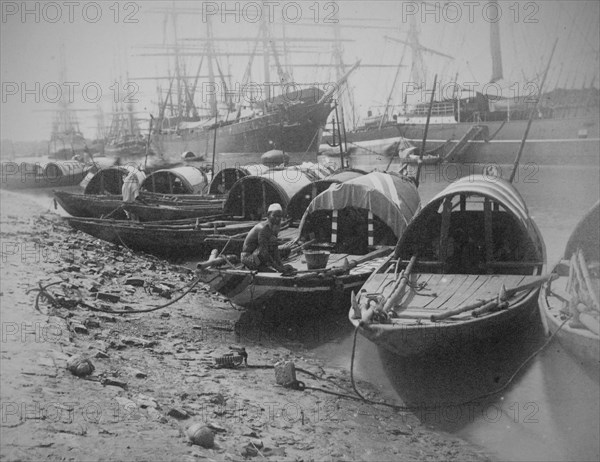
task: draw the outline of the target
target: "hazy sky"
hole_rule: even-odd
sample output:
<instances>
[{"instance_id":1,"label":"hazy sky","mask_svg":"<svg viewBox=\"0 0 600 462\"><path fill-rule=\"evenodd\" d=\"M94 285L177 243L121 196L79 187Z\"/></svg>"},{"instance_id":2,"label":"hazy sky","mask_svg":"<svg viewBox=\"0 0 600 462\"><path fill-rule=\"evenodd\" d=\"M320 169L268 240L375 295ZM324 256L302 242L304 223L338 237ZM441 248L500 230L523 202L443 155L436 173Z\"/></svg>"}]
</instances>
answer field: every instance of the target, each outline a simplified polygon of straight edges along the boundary
<instances>
[{"instance_id":1,"label":"hazy sky","mask_svg":"<svg viewBox=\"0 0 600 462\"><path fill-rule=\"evenodd\" d=\"M560 39L546 87L566 86L579 88L592 82L598 88L600 1L501 1L497 10L487 1L428 2L372 1L342 1L337 2L292 1L254 2L113 2L62 1L54 2L2 2L1 46L2 105L1 110L1 137L17 140L49 139L58 88L67 96L71 88L81 127L87 137L94 138L98 104L107 112L111 112L114 98L123 101L128 91L134 92L140 117L157 114L157 81L140 77L167 76L173 60L165 56L141 56L164 53L161 44L174 42L175 32L172 21L166 22L164 12L175 4L179 10L176 34L183 46L197 48L201 42L190 40L206 36L206 20L210 15L216 38L255 37L258 30L257 14L261 14L270 23L274 37L281 37L283 24L287 37L305 39L289 43L295 48L286 58L279 56L284 64L312 64L321 66L292 67L294 82L335 82L334 68L322 66L331 62L332 20L339 20L346 64L362 58L362 63L396 65L403 56L403 46L384 37L406 38L412 16L420 32L422 46L450 55L455 59L423 54L427 82L431 84L435 72L443 82L451 82L457 74L459 83L477 83L480 90L491 78L489 27L498 12L504 65L503 87L522 93L527 91L526 83L540 77L555 39ZM395 72L393 68L359 68L351 78L358 113L363 117L369 109L383 105L388 96ZM249 56L220 56L219 61L223 73L230 74L232 84L241 83ZM254 41L227 42L217 39L218 52L251 53ZM197 50L191 49L185 59L187 74L194 75L200 62ZM399 77L400 82L410 81L411 52L407 52L402 60L405 67ZM256 58L251 81L263 81L262 60ZM65 48L66 76L60 74L60 44ZM120 77L131 84L117 92L115 83ZM223 3L231 12L224 16L217 10ZM195 101L200 102L204 94L198 91ZM273 67L270 80L278 79ZM163 89L168 88L168 80L162 80ZM207 74L205 62L200 73Z\"/></svg>"}]
</instances>

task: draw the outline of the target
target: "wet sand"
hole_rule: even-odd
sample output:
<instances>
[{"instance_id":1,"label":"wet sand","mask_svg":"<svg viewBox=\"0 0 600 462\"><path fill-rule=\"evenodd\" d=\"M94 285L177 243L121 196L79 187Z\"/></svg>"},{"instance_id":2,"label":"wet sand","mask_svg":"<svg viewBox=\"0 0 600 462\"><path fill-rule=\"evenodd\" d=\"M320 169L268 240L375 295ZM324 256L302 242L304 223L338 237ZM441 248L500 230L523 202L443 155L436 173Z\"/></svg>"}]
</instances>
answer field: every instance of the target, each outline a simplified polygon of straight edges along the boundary
<instances>
[{"instance_id":1,"label":"wet sand","mask_svg":"<svg viewBox=\"0 0 600 462\"><path fill-rule=\"evenodd\" d=\"M317 358L300 341L298 318L292 325L281 321L267 326L263 317L240 311L201 284L180 300L166 308L148 313L122 315L94 312L76 301L107 310L137 310L170 302L195 279L191 270L108 244L72 230L56 214L16 193L1 191L2 252L0 297L2 318L1 387L2 413L1 418L2 460L233 460L261 459L280 460L489 460L484 451L448 434L431 431L412 414L312 390L299 391L276 385L273 368L216 368L214 359L230 352L229 346L244 346L249 353L248 364L269 366L286 358L315 377L298 372L296 376L308 386L340 393L352 393L348 367L330 367ZM188 443L184 430L194 422L207 424L216 437L214 447L206 448ZM77 378L65 368L71 355L86 355L96 367L91 377ZM47 289L57 300L57 307L42 299L35 310L38 283L61 282ZM381 400L383 395L371 383L357 382L359 390L370 399ZM124 284L131 278L142 280L143 287ZM327 339L311 333L316 343Z\"/></svg>"}]
</instances>

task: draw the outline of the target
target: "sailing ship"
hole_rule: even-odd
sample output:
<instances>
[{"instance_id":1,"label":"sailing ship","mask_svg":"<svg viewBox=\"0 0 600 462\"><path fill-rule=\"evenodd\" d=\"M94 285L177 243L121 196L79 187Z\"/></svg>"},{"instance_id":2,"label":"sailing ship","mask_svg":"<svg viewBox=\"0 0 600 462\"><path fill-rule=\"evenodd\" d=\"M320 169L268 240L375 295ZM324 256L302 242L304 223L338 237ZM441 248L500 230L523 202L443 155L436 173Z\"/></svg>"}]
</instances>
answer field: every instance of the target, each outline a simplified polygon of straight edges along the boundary
<instances>
[{"instance_id":1,"label":"sailing ship","mask_svg":"<svg viewBox=\"0 0 600 462\"><path fill-rule=\"evenodd\" d=\"M451 162L510 164L518 150L527 125L527 121L532 102L528 96L489 98L482 93L461 91L462 97L458 95L459 85L455 82L455 93L450 97L442 98L438 97L434 104L427 136L427 150L433 150L448 143L461 146L443 160ZM541 95L539 108L535 122L531 127L524 153L532 161L552 164L563 163L567 154L580 163L596 163L600 146L600 91L594 87L595 76L590 84L579 89L556 88ZM361 126L346 132L347 142L360 155L389 154L390 148L400 137L419 144L424 136L429 103L408 104L405 91L403 103L393 106L392 101L399 73L403 66L402 59L398 65L395 78L382 114L375 114L371 110ZM412 52L411 81L417 88L427 81L422 70L423 54L428 53L447 59L454 58L423 46L419 41L416 25L412 16L407 40L385 37L389 40L403 43ZM499 22L490 22L490 43L492 63L491 84L503 80L503 72ZM442 95L441 86L434 89L420 89L420 93ZM473 130L474 124L487 126L487 133Z\"/></svg>"},{"instance_id":2,"label":"sailing ship","mask_svg":"<svg viewBox=\"0 0 600 462\"><path fill-rule=\"evenodd\" d=\"M129 103L125 109L122 104L116 108L112 115L111 124L104 145L104 154L110 157L118 158L122 161L145 159L146 155L152 156L155 154L148 147L148 142L141 132L137 121L135 115L133 104Z\"/></svg>"},{"instance_id":3,"label":"sailing ship","mask_svg":"<svg viewBox=\"0 0 600 462\"><path fill-rule=\"evenodd\" d=\"M206 38L189 39L200 42L200 47L184 49L175 36L175 45L163 45L167 50L166 55L175 57L174 72L169 78L169 88L165 96L160 95L159 112L152 134L152 145L157 154L168 162L181 162L181 153L188 152L217 166L216 170L260 161L260 156L270 150L280 150L289 155L292 162L315 161L323 128L332 109L331 103L335 90L357 66L356 64L334 85L327 92L315 85L303 88L291 83L290 75L283 67L279 57L280 49L275 44L277 39L271 33L266 22L262 22L251 53L224 53L217 51L210 18L206 22ZM270 84L260 85L262 97L250 102L240 94L237 103L217 57L221 55L234 56L249 55L249 61L240 86L244 89L249 82L253 61L259 50L261 44L264 61L264 82L270 82L270 59L275 62L282 92L276 96ZM205 62L208 71L206 84L222 91L217 105L217 92L210 92L207 108L196 107L194 96L198 88L201 68ZM184 56L199 56L201 59L197 75L190 78L186 76ZM177 11L167 10L172 15L175 34L177 30L175 22ZM219 43L240 39L219 38ZM294 87L294 91L289 91L288 82Z\"/></svg>"},{"instance_id":4,"label":"sailing ship","mask_svg":"<svg viewBox=\"0 0 600 462\"><path fill-rule=\"evenodd\" d=\"M86 141L79 127L77 118L73 110L69 107L69 103L63 92L62 96L58 102L59 107L55 114L52 126L51 138L48 145L48 158L54 160L70 160L77 156L84 160L84 156L87 151ZM61 44L60 51L60 81L67 82L66 73L66 61L64 44Z\"/></svg>"}]
</instances>

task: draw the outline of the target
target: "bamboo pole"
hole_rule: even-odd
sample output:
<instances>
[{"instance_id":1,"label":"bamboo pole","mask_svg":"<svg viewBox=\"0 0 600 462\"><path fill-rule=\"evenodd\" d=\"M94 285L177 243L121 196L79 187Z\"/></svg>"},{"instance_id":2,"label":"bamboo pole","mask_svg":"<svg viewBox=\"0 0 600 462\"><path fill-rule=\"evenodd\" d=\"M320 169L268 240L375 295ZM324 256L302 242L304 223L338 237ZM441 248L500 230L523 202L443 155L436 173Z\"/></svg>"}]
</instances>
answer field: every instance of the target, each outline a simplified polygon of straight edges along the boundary
<instances>
[{"instance_id":1,"label":"bamboo pole","mask_svg":"<svg viewBox=\"0 0 600 462\"><path fill-rule=\"evenodd\" d=\"M596 294L595 289L592 283L587 264L585 258L581 249L579 249L577 253L580 265L580 269L586 286L591 299L592 299L594 306L596 310L600 311L600 307L597 295Z\"/></svg>"},{"instance_id":2,"label":"bamboo pole","mask_svg":"<svg viewBox=\"0 0 600 462\"><path fill-rule=\"evenodd\" d=\"M434 322L439 321L464 312L474 310L487 304L491 304L493 302L498 303L498 296L485 300L480 300L449 311L446 311L438 315L431 315L431 321ZM553 273L536 278L528 283L506 290L506 299L510 298L519 292L536 288L547 281L551 281L557 277L557 275Z\"/></svg>"},{"instance_id":3,"label":"bamboo pole","mask_svg":"<svg viewBox=\"0 0 600 462\"><path fill-rule=\"evenodd\" d=\"M394 306L403 296L414 266L416 262L417 256L413 255L406 268L402 273L399 279L395 288L393 289L383 307L383 311L386 313L393 310Z\"/></svg>"},{"instance_id":4,"label":"bamboo pole","mask_svg":"<svg viewBox=\"0 0 600 462\"><path fill-rule=\"evenodd\" d=\"M548 61L538 92L537 102L531 110L525 132L523 137L521 141L520 147L514 162L512 171L509 180L510 183L512 183L516 174L520 160L525 144L527 138L532 124L535 113L540 101L542 95L542 91L548 72L558 41L558 37L554 43L549 60Z\"/></svg>"},{"instance_id":5,"label":"bamboo pole","mask_svg":"<svg viewBox=\"0 0 600 462\"><path fill-rule=\"evenodd\" d=\"M150 115L151 119L150 120L148 136L146 146L145 159L144 166L144 170L146 170L147 166L147 160L149 152L150 143L152 130L152 127L154 119L151 113Z\"/></svg>"},{"instance_id":6,"label":"bamboo pole","mask_svg":"<svg viewBox=\"0 0 600 462\"><path fill-rule=\"evenodd\" d=\"M429 107L427 117L421 149L415 178L417 188L419 184L420 172L422 165L422 161L425 150L426 144L427 135L430 121L433 104L434 103L435 91L437 83L437 73L434 77L433 89Z\"/></svg>"}]
</instances>

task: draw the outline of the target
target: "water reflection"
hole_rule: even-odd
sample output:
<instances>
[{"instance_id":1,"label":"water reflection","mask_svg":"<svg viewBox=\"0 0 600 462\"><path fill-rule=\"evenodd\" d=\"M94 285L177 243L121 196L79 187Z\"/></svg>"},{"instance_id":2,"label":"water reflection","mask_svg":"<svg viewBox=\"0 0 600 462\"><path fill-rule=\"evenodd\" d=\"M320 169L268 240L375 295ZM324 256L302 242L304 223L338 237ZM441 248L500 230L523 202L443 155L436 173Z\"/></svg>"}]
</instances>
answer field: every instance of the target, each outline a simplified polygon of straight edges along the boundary
<instances>
[{"instance_id":1,"label":"water reflection","mask_svg":"<svg viewBox=\"0 0 600 462\"><path fill-rule=\"evenodd\" d=\"M500 394L463 406L416 413L425 423L448 431L484 448L502 460L600 460L599 416L600 390L598 365L586 369L563 350L558 342L553 341L545 350L524 367L509 387ZM446 355L404 359L380 350L364 338L359 339L356 369L358 378L372 382L382 389L389 399L413 404L455 402L476 397L494 389L505 381L525 358L545 341L537 320L524 335L496 344L479 344L471 349ZM543 165L530 172L526 182L522 175L516 184L545 240L548 261L551 265L560 258L570 234L579 220L600 197L600 172L598 165L585 167ZM336 366L348 368L352 343L350 333L342 341L319 348L314 352ZM422 202L426 203L452 180L434 172L429 174L421 184L419 190ZM358 159L357 168L384 169L388 161L382 158L379 162L374 157L366 161Z\"/></svg>"},{"instance_id":2,"label":"water reflection","mask_svg":"<svg viewBox=\"0 0 600 462\"><path fill-rule=\"evenodd\" d=\"M503 393L493 393L503 388L505 392L518 385L520 378L518 374L511 383L507 383L525 361L543 342L542 330L537 328L538 324L532 324L536 327L533 332L529 329L516 329L504 337L475 341L431 354L401 358L382 349L379 351L385 372L399 398L407 405L424 407L433 409L418 409L415 414L425 423L446 431L456 431L477 419L497 420L503 411L498 403Z\"/></svg>"}]
</instances>

